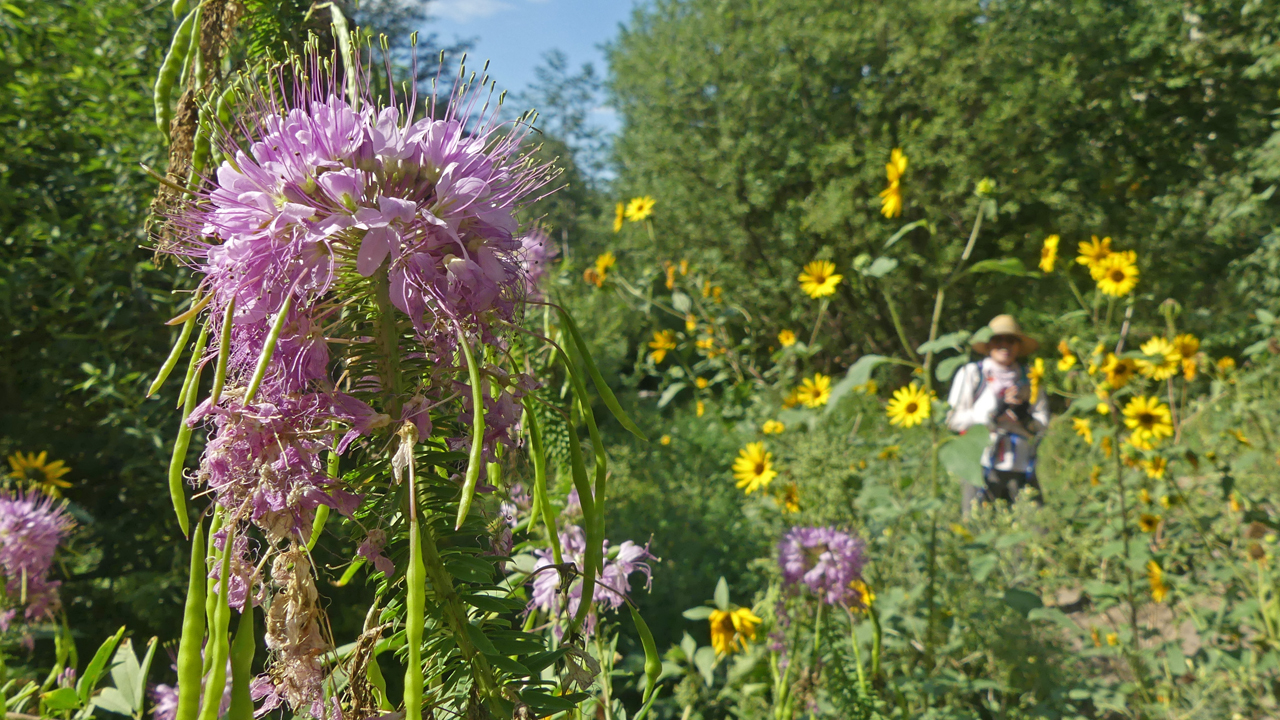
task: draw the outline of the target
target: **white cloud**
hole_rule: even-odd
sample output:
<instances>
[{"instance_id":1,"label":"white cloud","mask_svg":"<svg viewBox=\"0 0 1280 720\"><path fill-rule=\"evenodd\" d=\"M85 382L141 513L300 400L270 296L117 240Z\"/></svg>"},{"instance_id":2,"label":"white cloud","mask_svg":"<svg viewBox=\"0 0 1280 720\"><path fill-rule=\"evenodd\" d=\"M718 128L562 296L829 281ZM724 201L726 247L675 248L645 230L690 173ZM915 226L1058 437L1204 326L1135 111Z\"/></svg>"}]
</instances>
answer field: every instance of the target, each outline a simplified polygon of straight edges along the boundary
<instances>
[{"instance_id":1,"label":"white cloud","mask_svg":"<svg viewBox=\"0 0 1280 720\"><path fill-rule=\"evenodd\" d=\"M428 6L428 12L439 17L461 23L481 19L487 18L512 8L511 4L502 0L436 0Z\"/></svg>"}]
</instances>

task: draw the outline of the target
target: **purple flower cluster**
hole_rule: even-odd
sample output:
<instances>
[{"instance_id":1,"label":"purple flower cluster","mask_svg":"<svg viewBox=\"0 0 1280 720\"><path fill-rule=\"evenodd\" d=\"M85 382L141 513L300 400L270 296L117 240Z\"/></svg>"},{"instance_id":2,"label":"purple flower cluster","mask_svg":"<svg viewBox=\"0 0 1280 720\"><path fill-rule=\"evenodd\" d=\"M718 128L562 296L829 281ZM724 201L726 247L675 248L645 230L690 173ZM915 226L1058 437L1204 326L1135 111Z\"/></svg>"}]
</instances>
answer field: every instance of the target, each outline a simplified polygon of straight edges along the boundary
<instances>
[{"instance_id":1,"label":"purple flower cluster","mask_svg":"<svg viewBox=\"0 0 1280 720\"><path fill-rule=\"evenodd\" d=\"M597 608L616 610L623 606L631 590L630 575L636 572L644 573L646 589L652 585L652 572L647 560L653 559L647 545L642 547L629 540L621 543L615 553L610 553L607 539L604 544L605 563L594 592L594 602ZM582 593L582 584L579 579L571 586L565 603L560 592L560 574L554 567L553 552L549 549L535 550L535 562L529 611L543 610L558 619L565 610L570 618L577 613ZM579 574L583 571L586 546L585 532L578 526L569 524L560 534L562 559L576 568ZM593 608L582 627L587 635L593 634L597 621L597 613ZM556 627L557 632L562 632L562 628Z\"/></svg>"},{"instance_id":2,"label":"purple flower cluster","mask_svg":"<svg viewBox=\"0 0 1280 720\"><path fill-rule=\"evenodd\" d=\"M207 399L186 420L210 431L195 483L210 490L230 524L252 522L273 546L305 543L319 505L350 516L362 500L327 472L327 453L344 454L358 440L411 421L424 439L433 433L432 408L460 397L449 410L464 428L470 421L472 391L460 382L458 331L496 345L495 326L515 320L519 304L544 266L548 251L536 231L522 236L515 216L555 176L550 166L529 161L523 146L527 124L499 122L498 108L474 112L484 93L463 87L439 104L432 96L423 118L416 119L417 96L375 100L362 74L357 88L347 88L337 63L314 54L285 66L266 88L250 92L247 110L235 124L215 129L214 141L227 158L198 194L171 217L179 240L169 249L203 275L199 292L209 297L209 337L221 338L228 317L225 386L217 402ZM298 572L279 570L265 581L301 614L268 634L274 669L254 693L267 704L286 702L295 710L316 709L323 675L315 665L327 646L320 632L314 584ZM517 438L521 395L536 385L531 380L484 367L485 457ZM232 580L233 601L255 603L269 593L255 573L237 571ZM390 576L395 568L382 552L387 537L375 528L357 552ZM253 568L248 547L236 542L232 567ZM254 397L247 395L266 350L271 354ZM358 106L346 100L349 89L359 96ZM450 440L454 447L470 443L465 437ZM201 360L211 364L218 350Z\"/></svg>"},{"instance_id":3,"label":"purple flower cluster","mask_svg":"<svg viewBox=\"0 0 1280 720\"><path fill-rule=\"evenodd\" d=\"M61 505L56 505L53 499L37 490L0 491L0 571L4 576L6 596L25 605L25 617L29 622L51 617L59 605L57 589L61 582L48 578L56 549L75 524ZM2 620L6 627L13 614L8 613Z\"/></svg>"},{"instance_id":4,"label":"purple flower cluster","mask_svg":"<svg viewBox=\"0 0 1280 720\"><path fill-rule=\"evenodd\" d=\"M779 563L785 585L794 586L803 584L829 604L834 605L860 602L857 593L849 586L852 582L861 578L861 571L865 562L863 541L847 533L828 527L797 527L790 530L778 543Z\"/></svg>"}]
</instances>

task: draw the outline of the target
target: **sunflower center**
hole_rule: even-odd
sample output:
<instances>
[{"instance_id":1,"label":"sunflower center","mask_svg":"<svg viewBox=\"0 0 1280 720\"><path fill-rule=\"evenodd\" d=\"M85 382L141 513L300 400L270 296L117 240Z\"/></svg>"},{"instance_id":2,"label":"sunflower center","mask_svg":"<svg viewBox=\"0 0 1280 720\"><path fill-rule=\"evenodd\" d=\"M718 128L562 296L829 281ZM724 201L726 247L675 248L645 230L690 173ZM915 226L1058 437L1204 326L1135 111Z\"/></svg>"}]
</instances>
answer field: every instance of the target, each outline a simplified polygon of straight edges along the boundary
<instances>
[{"instance_id":1,"label":"sunflower center","mask_svg":"<svg viewBox=\"0 0 1280 720\"><path fill-rule=\"evenodd\" d=\"M758 476L763 474L765 470L764 462L756 462L753 467L754 474Z\"/></svg>"},{"instance_id":2,"label":"sunflower center","mask_svg":"<svg viewBox=\"0 0 1280 720\"><path fill-rule=\"evenodd\" d=\"M1143 413L1138 416L1139 423L1144 426L1153 426L1156 422L1156 418L1153 414L1147 413Z\"/></svg>"},{"instance_id":3,"label":"sunflower center","mask_svg":"<svg viewBox=\"0 0 1280 720\"><path fill-rule=\"evenodd\" d=\"M1111 280L1114 282L1122 282L1126 277L1126 273L1121 269L1114 269L1111 273Z\"/></svg>"},{"instance_id":4,"label":"sunflower center","mask_svg":"<svg viewBox=\"0 0 1280 720\"><path fill-rule=\"evenodd\" d=\"M918 403L913 401L907 404L904 409L905 413L911 414L915 413L918 409Z\"/></svg>"}]
</instances>

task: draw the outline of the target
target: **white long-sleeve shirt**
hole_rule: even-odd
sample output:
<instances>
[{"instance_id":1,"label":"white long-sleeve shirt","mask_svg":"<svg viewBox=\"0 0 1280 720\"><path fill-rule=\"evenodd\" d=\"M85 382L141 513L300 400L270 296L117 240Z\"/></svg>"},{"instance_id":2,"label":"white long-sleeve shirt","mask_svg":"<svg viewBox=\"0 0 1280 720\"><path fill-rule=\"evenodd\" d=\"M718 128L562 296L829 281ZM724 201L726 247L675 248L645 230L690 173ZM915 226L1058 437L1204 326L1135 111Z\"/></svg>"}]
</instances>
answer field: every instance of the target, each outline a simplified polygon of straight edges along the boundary
<instances>
[{"instance_id":1,"label":"white long-sleeve shirt","mask_svg":"<svg viewBox=\"0 0 1280 720\"><path fill-rule=\"evenodd\" d=\"M1000 397L1009 384L998 379L1008 377L1010 370L988 358L983 360L966 364L958 371L953 381L948 401L951 407L947 417L947 424L953 431L962 433L976 425L982 425L990 429L990 441L982 457L982 466L998 470L1025 472L1034 462L1036 436L1046 428L1050 418L1046 394L1042 390L1028 411L1032 420L1028 428L1006 413L996 418ZM978 387L984 375L987 379L979 396ZM1021 373L1016 364L1012 369L1020 379Z\"/></svg>"}]
</instances>

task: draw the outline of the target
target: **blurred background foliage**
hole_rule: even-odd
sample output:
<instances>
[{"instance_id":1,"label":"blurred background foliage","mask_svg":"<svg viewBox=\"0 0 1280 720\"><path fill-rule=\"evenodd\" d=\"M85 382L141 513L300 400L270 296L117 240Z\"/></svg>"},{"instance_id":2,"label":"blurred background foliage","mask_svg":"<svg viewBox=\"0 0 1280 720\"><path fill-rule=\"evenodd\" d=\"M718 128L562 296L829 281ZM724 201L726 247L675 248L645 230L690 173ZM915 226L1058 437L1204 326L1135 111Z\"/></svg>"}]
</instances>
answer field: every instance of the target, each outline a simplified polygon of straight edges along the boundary
<instances>
[{"instance_id":1,"label":"blurred background foliage","mask_svg":"<svg viewBox=\"0 0 1280 720\"><path fill-rule=\"evenodd\" d=\"M658 557L652 593L638 597L662 648L707 631L679 613L708 599L722 575L744 602L768 584L766 558L785 523L771 498L745 500L727 470L750 429L742 424L749 393L728 382L705 396L687 392L658 407L659 382L642 368L653 330L666 324L642 298L661 289L665 261L689 260L728 297L762 340L790 327L808 336L814 304L796 290L795 277L812 258L831 259L844 278L821 325L823 342L801 365L837 375L867 352L902 356L885 297L895 299L912 346L927 340L934 289L959 252L978 206L975 183L990 178L997 212L984 226L974 260L1013 256L1034 268L1045 235L1061 234L1066 263L1078 241L1109 235L1144 259L1137 301L1149 310L1169 296L1183 304L1182 327L1199 335L1213 355L1233 354L1276 331L1255 310L1280 311L1280 203L1272 196L1280 175L1280 5L1275 0L1108 2L912 0L892 4L819 0L656 0L641 5L609 47L609 69L571 68L561 55L545 57L536 84L507 107L542 112L543 154L565 164L565 188L528 211L546 226L561 255L546 290L569 306L588 333L597 362L653 442L645 444L606 423L617 497L609 536L651 543ZM185 560L173 533L163 481L174 389L144 401L145 386L170 346L176 272L153 262L145 227L154 184L139 166L162 163L163 148L151 117L151 82L173 23L166 9L141 0L7 0L0 5L0 454L46 450L72 467L68 496L83 526L62 577L72 626L97 639L124 623L140 635L174 636ZM844 426L788 435L786 475L808 499L800 519L883 530L866 503L883 500L908 517L919 454L877 419L852 436L853 410ZM1075 300L1062 282L989 274L957 287L947 300L947 327L975 329L997 312L1012 311L1042 341ZM1050 441L1044 481L1050 516L1070 517L1088 469L1080 448ZM1052 685L1071 669L1014 663L1045 641L1012 634L1000 656L1006 677ZM902 217L889 221L879 214L885 163L896 146L909 156ZM641 283L638 298L584 282L581 274L606 250ZM423 22L420 3L365 4L363 22L392 32ZM1276 394L1259 391L1260 401L1205 420L1226 427L1273 427ZM880 255L890 235L913 221L925 221L893 247L898 271L878 279L855 270L858 257ZM613 231L615 204L644 194L657 200L650 234L634 223ZM1270 446L1235 472L1236 481L1264 493L1275 483ZM611 139L587 123L588 111L604 99L619 111L622 129ZM959 573L951 580L976 618L986 591ZM1138 314L1137 335L1162 330L1155 311ZM1250 372L1269 373L1275 362L1263 352ZM873 398L858 396L868 417L880 415ZM916 571L907 563L895 582L908 585ZM248 10L280 10L272 3L250 2ZM879 455L895 443L902 461Z\"/></svg>"}]
</instances>

